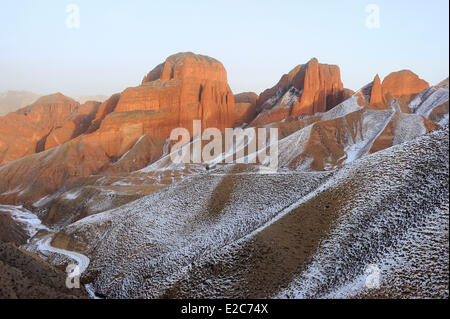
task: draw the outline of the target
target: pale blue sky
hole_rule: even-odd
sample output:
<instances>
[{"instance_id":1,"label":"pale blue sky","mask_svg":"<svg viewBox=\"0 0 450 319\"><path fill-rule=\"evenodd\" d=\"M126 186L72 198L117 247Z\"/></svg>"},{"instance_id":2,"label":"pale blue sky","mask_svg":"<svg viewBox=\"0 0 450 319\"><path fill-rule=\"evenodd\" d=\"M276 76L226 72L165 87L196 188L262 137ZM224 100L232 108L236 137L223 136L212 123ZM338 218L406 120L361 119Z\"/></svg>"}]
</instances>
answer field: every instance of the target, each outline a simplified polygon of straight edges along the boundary
<instances>
[{"instance_id":1,"label":"pale blue sky","mask_svg":"<svg viewBox=\"0 0 450 319\"><path fill-rule=\"evenodd\" d=\"M168 56L181 51L190 51L211 56L221 61L227 69L230 86L236 94L241 91L261 91L274 85L284 73L315 56L323 63L339 64L345 87L356 90L371 80L377 72L382 77L393 71L409 68L434 85L449 75L449 31L448 0L409 1L311 0L279 0L275 1L253 0L228 1L200 0L179 1L97 0L58 0L0 1L0 91L21 89L47 94L59 91L67 95L102 94L108 95L138 84L146 73ZM380 7L380 29L368 29L365 24L367 14L364 9L372 2ZM80 29L68 29L65 23L67 16L66 5L76 3L80 9Z\"/></svg>"}]
</instances>

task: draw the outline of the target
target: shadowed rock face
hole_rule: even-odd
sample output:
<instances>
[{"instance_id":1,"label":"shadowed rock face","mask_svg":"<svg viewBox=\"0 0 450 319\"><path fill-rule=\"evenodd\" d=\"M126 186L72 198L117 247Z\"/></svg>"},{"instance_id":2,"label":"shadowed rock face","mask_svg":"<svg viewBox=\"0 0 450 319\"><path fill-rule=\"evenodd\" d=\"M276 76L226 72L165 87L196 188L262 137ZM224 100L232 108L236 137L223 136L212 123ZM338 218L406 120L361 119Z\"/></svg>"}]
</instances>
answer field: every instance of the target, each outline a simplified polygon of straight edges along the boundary
<instances>
[{"instance_id":1,"label":"shadowed rock face","mask_svg":"<svg viewBox=\"0 0 450 319\"><path fill-rule=\"evenodd\" d=\"M253 92L245 92L234 95L236 109L235 107L235 114L236 120L234 126L238 126L244 123L250 123L255 117L257 113L256 110L256 104L259 96Z\"/></svg>"},{"instance_id":2,"label":"shadowed rock face","mask_svg":"<svg viewBox=\"0 0 450 319\"><path fill-rule=\"evenodd\" d=\"M97 111L95 115L95 119L90 123L90 127L88 129L87 133L90 133L95 131L99 128L100 124L108 114L112 113L115 109L119 100L120 96L120 92L119 94L115 94L105 101L99 106Z\"/></svg>"},{"instance_id":3,"label":"shadowed rock face","mask_svg":"<svg viewBox=\"0 0 450 319\"><path fill-rule=\"evenodd\" d=\"M53 148L62 144L86 132L90 126L92 121L93 120L100 105L100 102L89 101L84 104L79 106L76 110L71 116L69 120L54 128L51 132L46 139L45 144L45 150Z\"/></svg>"},{"instance_id":4,"label":"shadowed rock face","mask_svg":"<svg viewBox=\"0 0 450 319\"><path fill-rule=\"evenodd\" d=\"M256 93L252 92L245 92L237 94L233 97L235 98L235 103L249 103L255 105L256 105L257 101L259 97Z\"/></svg>"}]
</instances>

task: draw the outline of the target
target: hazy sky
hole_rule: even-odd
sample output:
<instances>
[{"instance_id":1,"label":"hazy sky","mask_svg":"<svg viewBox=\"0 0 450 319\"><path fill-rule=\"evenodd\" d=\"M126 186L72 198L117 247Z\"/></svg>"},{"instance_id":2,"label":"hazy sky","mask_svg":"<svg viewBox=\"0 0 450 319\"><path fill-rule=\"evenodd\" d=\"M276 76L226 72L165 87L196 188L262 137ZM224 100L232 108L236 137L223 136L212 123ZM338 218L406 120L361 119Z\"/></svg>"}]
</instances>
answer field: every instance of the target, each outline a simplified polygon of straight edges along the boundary
<instances>
[{"instance_id":1,"label":"hazy sky","mask_svg":"<svg viewBox=\"0 0 450 319\"><path fill-rule=\"evenodd\" d=\"M107 0L83 1L46 0L12 1L0 0L0 90L28 90L43 94L53 93L58 91L71 96L91 94L110 94L138 84L146 73L170 55L182 51L190 51L211 56L221 61L227 70L230 86L235 93L242 91L260 91L274 85L284 73L316 56L322 63L339 64L345 87L356 90L373 79L377 72L382 77L393 71L409 68L434 85L449 75L449 31L448 0L409 1L291 0L263 1L235 0L219 1L209 0L169 1ZM76 4L80 10L80 28L67 28L66 21L69 15L66 10L68 4ZM366 6L373 3L380 8L379 28L368 28ZM370 19L372 27L375 20Z\"/></svg>"}]
</instances>

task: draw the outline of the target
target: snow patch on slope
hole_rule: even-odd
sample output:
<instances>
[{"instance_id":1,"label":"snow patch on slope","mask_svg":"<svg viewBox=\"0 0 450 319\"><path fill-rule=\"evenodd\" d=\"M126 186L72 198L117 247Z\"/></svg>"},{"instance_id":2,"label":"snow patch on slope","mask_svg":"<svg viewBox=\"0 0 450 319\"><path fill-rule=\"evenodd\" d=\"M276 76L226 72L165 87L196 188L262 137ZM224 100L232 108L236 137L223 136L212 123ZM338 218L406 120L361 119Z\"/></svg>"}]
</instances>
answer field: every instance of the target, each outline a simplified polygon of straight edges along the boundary
<instances>
[{"instance_id":1,"label":"snow patch on slope","mask_svg":"<svg viewBox=\"0 0 450 319\"><path fill-rule=\"evenodd\" d=\"M341 298L375 296L398 298L407 297L427 298L431 297L448 298L448 260L449 256L448 235L449 210L448 187L449 164L448 151L448 126L410 142L402 144L361 159L337 172L328 183L336 182L335 189L348 180L355 192L354 198L343 209L334 229L321 244L307 267L291 284L287 289L281 290L277 297L286 298ZM381 287L378 291L367 288L365 283L367 276L365 272L369 264L375 264L380 269Z\"/></svg>"},{"instance_id":2,"label":"snow patch on slope","mask_svg":"<svg viewBox=\"0 0 450 319\"><path fill-rule=\"evenodd\" d=\"M409 108L415 113L423 116L428 119L430 114L434 108L440 105L449 100L449 90L442 88L437 88L432 87L420 93L413 99L409 105Z\"/></svg>"},{"instance_id":3,"label":"snow patch on slope","mask_svg":"<svg viewBox=\"0 0 450 319\"><path fill-rule=\"evenodd\" d=\"M24 229L27 233L27 235L31 238L40 230L48 230L47 226L42 225L41 220L34 214L28 210L20 206L0 205L0 211L9 213L12 219L20 224L24 225Z\"/></svg>"}]
</instances>

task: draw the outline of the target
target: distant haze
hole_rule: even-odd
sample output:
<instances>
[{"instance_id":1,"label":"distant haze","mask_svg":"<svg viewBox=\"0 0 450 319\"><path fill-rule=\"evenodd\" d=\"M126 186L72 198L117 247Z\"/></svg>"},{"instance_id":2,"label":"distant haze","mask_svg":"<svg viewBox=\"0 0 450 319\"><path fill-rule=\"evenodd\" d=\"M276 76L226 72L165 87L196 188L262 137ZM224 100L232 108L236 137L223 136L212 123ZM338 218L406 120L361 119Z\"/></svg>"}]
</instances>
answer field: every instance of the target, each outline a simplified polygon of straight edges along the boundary
<instances>
[{"instance_id":1,"label":"distant haze","mask_svg":"<svg viewBox=\"0 0 450 319\"><path fill-rule=\"evenodd\" d=\"M221 61L227 70L229 82L233 92L254 91L258 93L275 84L283 74L316 56L320 62L339 65L345 87L355 90L371 81L377 72L383 77L393 71L409 68L431 84L437 84L449 75L449 31L448 0L412 1L401 0L391 1L301 1L297 0L261 1L212 1L208 0L184 1L179 0L167 1L109 1L105 0L35 1L18 0L0 2L0 93L10 90L29 91L44 95L59 92L72 97L91 95L107 96L139 84L145 74L171 54L188 51L211 56ZM369 20L374 11L366 12L368 3L375 3L379 11L379 21ZM68 4L75 4L79 11L79 29L74 18L73 5L67 13Z\"/></svg>"},{"instance_id":2,"label":"distant haze","mask_svg":"<svg viewBox=\"0 0 450 319\"><path fill-rule=\"evenodd\" d=\"M21 91L8 91L0 94L0 116L2 116L15 111L19 109L29 105L36 101L40 96L40 95L31 92Z\"/></svg>"},{"instance_id":3,"label":"distant haze","mask_svg":"<svg viewBox=\"0 0 450 319\"><path fill-rule=\"evenodd\" d=\"M3 116L11 112L14 112L22 108L32 104L38 100L42 95L36 94L32 92L24 91L10 91L4 92L0 92L0 116ZM109 96L97 95L92 96L77 96L72 98L82 104L86 103L88 101L93 101L102 102L106 100Z\"/></svg>"}]
</instances>

